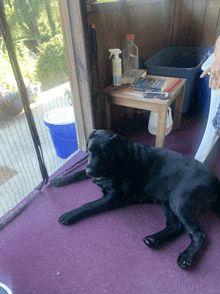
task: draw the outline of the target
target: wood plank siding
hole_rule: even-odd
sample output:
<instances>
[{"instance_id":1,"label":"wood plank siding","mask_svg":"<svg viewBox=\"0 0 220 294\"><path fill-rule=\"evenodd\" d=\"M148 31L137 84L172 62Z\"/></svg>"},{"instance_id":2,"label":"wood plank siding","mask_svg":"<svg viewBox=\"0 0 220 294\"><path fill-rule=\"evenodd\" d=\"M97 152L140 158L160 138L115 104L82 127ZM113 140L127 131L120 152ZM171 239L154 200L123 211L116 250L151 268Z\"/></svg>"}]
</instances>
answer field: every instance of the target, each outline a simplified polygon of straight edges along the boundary
<instances>
[{"instance_id":1,"label":"wood plank siding","mask_svg":"<svg viewBox=\"0 0 220 294\"><path fill-rule=\"evenodd\" d=\"M97 11L88 13L88 21L90 26L94 23L96 27L97 37L98 54L100 83L102 88L108 85L112 79L110 71L111 65L108 49L113 48L118 48L122 49L126 35L130 33L135 33L135 42L139 49L139 57L144 61L156 52L167 46L200 47L209 47L213 46L217 38L220 34L220 0L166 0L165 2L161 2L149 4L135 4L131 2L124 2L111 9Z\"/></svg>"},{"instance_id":2,"label":"wood plank siding","mask_svg":"<svg viewBox=\"0 0 220 294\"><path fill-rule=\"evenodd\" d=\"M166 0L162 2L147 4L139 4L131 2L126 2L126 0L121 0L122 2L112 5L108 4L108 8L102 6L101 4L97 5L95 11L88 13L88 23L90 27L94 23L96 27L100 87L101 89L112 83L112 77L111 70L112 62L109 58L109 54L108 49L115 48L123 48L126 34L135 34L135 43L138 47L139 51L140 62L144 61L157 52L165 47L171 46L184 47L204 47L211 48L220 34L220 0ZM119 106L115 106L114 111L114 120L125 114L125 109ZM105 124L105 112L99 113L99 122ZM98 96L95 103L99 103ZM91 74L95 75L95 71Z\"/></svg>"}]
</instances>

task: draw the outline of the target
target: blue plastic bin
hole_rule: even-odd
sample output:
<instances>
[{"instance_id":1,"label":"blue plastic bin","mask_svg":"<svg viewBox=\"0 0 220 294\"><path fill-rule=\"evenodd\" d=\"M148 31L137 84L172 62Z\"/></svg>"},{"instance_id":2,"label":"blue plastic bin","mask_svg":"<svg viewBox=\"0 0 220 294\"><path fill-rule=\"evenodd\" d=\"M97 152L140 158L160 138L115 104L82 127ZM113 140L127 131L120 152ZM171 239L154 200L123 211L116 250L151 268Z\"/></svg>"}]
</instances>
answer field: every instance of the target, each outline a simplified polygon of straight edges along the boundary
<instances>
[{"instance_id":1,"label":"blue plastic bin","mask_svg":"<svg viewBox=\"0 0 220 294\"><path fill-rule=\"evenodd\" d=\"M200 79L199 88L199 97L200 107L200 111L205 114L206 118L208 118L210 106L211 96L211 88L209 88L209 79L210 75L208 73L204 78ZM202 70L201 73L213 62L214 58L213 56L211 57L209 57L213 54L214 50L214 47L212 47L207 54L209 58L208 58L202 66Z\"/></svg>"},{"instance_id":2,"label":"blue plastic bin","mask_svg":"<svg viewBox=\"0 0 220 294\"><path fill-rule=\"evenodd\" d=\"M50 133L57 156L63 159L67 158L78 149L77 137L74 114L72 106L66 106L64 107L56 108L50 111L45 114L44 119L45 124L49 129Z\"/></svg>"},{"instance_id":3,"label":"blue plastic bin","mask_svg":"<svg viewBox=\"0 0 220 294\"><path fill-rule=\"evenodd\" d=\"M201 67L206 59L209 48L195 47L167 47L152 56L144 62L144 65L147 70L148 74L163 76L182 78L187 79L184 100L183 105L182 112L187 112L190 108L193 102L199 99L198 98L199 80L200 80L199 76L201 71Z\"/></svg>"}]
</instances>

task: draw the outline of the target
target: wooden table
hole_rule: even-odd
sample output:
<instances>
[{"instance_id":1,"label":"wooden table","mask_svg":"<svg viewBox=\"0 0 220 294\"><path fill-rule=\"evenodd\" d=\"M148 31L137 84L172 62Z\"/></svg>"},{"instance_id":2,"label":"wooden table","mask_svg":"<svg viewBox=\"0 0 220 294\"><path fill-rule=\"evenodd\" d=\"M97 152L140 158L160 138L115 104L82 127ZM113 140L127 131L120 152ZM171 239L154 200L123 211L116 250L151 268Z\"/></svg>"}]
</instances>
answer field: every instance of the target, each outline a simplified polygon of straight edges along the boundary
<instances>
[{"instance_id":1,"label":"wooden table","mask_svg":"<svg viewBox=\"0 0 220 294\"><path fill-rule=\"evenodd\" d=\"M171 92L168 100L161 100L145 98L142 96L144 92L130 90L130 93L125 89L129 88L129 84L118 86L117 87L112 85L102 90L105 95L106 111L107 128L111 131L111 104L119 105L134 108L145 110L154 111L158 111L158 123L156 139L156 147L160 147L163 148L165 141L166 126L167 116L168 107L176 100L175 106L175 110L173 120L173 130L179 129L181 117L185 88L186 79L182 79L179 85Z\"/></svg>"}]
</instances>

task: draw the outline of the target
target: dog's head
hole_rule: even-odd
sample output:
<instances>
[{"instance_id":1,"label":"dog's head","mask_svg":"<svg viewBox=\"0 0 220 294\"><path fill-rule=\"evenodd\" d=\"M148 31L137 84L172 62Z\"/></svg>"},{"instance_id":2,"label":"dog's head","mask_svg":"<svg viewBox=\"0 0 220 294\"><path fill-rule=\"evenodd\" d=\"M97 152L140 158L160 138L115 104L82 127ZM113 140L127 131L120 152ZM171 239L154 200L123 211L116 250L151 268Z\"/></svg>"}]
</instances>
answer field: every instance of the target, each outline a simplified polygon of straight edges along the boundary
<instances>
[{"instance_id":1,"label":"dog's head","mask_svg":"<svg viewBox=\"0 0 220 294\"><path fill-rule=\"evenodd\" d=\"M88 176L95 178L110 177L114 177L119 172L120 166L122 169L124 161L126 162L128 154L128 142L121 136L114 133L110 131L104 130L93 130L89 137L87 145L88 162L86 170Z\"/></svg>"}]
</instances>

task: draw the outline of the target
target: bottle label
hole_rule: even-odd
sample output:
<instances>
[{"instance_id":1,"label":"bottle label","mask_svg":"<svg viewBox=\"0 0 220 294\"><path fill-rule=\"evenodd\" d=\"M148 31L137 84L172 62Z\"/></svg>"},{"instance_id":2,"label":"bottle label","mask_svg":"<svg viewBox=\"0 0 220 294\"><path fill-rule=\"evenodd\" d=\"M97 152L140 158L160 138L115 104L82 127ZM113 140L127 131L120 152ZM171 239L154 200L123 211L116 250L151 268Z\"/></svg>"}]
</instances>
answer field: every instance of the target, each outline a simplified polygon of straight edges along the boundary
<instances>
[{"instance_id":1,"label":"bottle label","mask_svg":"<svg viewBox=\"0 0 220 294\"><path fill-rule=\"evenodd\" d=\"M118 85L122 84L122 76L121 75L119 76L114 76L114 85L117 85L120 84Z\"/></svg>"},{"instance_id":2,"label":"bottle label","mask_svg":"<svg viewBox=\"0 0 220 294\"><path fill-rule=\"evenodd\" d=\"M115 63L114 70L114 75L117 76L121 76L121 63Z\"/></svg>"}]
</instances>

